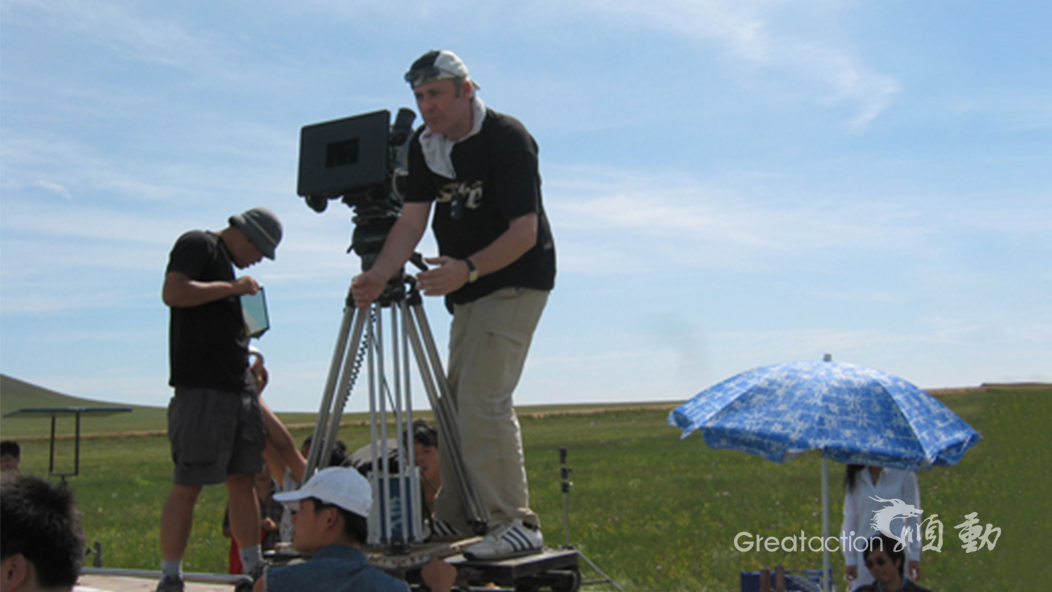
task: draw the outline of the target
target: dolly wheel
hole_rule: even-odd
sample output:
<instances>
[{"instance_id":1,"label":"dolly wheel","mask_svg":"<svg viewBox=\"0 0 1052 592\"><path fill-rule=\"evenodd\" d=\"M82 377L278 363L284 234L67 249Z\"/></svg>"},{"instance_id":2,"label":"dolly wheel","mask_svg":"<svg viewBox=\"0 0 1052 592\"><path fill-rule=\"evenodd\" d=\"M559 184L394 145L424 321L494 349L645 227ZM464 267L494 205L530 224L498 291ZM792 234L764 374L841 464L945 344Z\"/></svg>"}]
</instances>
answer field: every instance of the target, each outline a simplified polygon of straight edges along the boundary
<instances>
[{"instance_id":1,"label":"dolly wheel","mask_svg":"<svg viewBox=\"0 0 1052 592\"><path fill-rule=\"evenodd\" d=\"M577 592L581 583L580 571L574 570L572 571L558 572L558 580L552 584L551 588L553 592Z\"/></svg>"},{"instance_id":2,"label":"dolly wheel","mask_svg":"<svg viewBox=\"0 0 1052 592\"><path fill-rule=\"evenodd\" d=\"M515 592L538 592L542 583L535 577L528 576L519 579L515 581Z\"/></svg>"}]
</instances>

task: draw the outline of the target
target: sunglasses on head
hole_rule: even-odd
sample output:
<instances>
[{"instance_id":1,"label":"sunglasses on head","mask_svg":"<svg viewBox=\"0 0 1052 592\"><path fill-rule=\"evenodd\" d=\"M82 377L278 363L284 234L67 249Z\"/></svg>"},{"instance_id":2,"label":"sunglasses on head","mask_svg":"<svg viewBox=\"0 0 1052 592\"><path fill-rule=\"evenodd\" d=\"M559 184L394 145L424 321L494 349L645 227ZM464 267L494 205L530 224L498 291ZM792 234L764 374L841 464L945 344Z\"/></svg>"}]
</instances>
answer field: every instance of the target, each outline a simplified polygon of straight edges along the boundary
<instances>
[{"instance_id":1,"label":"sunglasses on head","mask_svg":"<svg viewBox=\"0 0 1052 592\"><path fill-rule=\"evenodd\" d=\"M437 79L442 73L441 69L436 66L431 66L408 71L404 77L405 81L414 87L426 80L433 79Z\"/></svg>"}]
</instances>

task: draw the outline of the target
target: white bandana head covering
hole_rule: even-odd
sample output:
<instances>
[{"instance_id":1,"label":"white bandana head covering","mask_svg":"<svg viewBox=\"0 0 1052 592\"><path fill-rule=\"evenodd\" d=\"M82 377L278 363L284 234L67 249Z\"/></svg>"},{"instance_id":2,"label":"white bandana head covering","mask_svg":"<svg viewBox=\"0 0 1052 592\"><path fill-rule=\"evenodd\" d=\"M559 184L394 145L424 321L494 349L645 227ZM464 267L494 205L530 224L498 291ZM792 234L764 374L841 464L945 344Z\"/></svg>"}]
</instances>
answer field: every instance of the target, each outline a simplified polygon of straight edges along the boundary
<instances>
[{"instance_id":1,"label":"white bandana head covering","mask_svg":"<svg viewBox=\"0 0 1052 592\"><path fill-rule=\"evenodd\" d=\"M433 50L426 53L415 61L408 72L403 76L413 89L438 80L460 78L470 81L475 89L480 89L478 83L471 79L467 66L456 54L447 50Z\"/></svg>"},{"instance_id":2,"label":"white bandana head covering","mask_svg":"<svg viewBox=\"0 0 1052 592\"><path fill-rule=\"evenodd\" d=\"M452 150L456 143L465 140L479 133L481 129L486 115L486 111L483 101L476 95L472 97L473 118L472 129L468 134L456 141L449 139L444 133L434 133L427 129L420 135L420 143L425 160L429 168L435 173L450 179L456 179L456 174L451 159Z\"/></svg>"}]
</instances>

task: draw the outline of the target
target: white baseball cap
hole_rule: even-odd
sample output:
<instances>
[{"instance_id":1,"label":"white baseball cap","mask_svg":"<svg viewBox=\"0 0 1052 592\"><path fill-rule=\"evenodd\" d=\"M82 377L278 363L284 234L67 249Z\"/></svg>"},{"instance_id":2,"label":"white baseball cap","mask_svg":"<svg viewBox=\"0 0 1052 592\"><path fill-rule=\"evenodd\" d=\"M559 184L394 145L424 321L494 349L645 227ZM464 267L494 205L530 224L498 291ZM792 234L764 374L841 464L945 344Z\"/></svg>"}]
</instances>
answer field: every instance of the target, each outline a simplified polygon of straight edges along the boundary
<instances>
[{"instance_id":1,"label":"white baseball cap","mask_svg":"<svg viewBox=\"0 0 1052 592\"><path fill-rule=\"evenodd\" d=\"M332 504L363 517L368 517L372 506L372 491L369 482L354 468L330 467L317 472L299 490L275 494L274 499L282 503L296 502L306 499L314 498L328 504Z\"/></svg>"}]
</instances>

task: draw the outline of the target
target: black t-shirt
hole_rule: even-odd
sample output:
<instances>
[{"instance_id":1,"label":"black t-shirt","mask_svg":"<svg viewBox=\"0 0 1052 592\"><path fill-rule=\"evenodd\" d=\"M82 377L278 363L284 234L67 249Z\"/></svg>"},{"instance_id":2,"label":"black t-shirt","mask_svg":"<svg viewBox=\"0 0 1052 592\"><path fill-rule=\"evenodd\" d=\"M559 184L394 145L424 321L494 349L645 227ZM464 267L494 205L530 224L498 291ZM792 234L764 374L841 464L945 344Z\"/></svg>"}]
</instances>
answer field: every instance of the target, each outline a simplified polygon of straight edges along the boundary
<instances>
[{"instance_id":1,"label":"black t-shirt","mask_svg":"<svg viewBox=\"0 0 1052 592\"><path fill-rule=\"evenodd\" d=\"M246 382L248 337L246 336L240 300L236 295L193 307L170 307L170 386L212 388L240 392ZM180 237L171 251L167 272L180 272L197 281L230 281L235 279L231 256L217 234L204 231L190 231Z\"/></svg>"},{"instance_id":2,"label":"black t-shirt","mask_svg":"<svg viewBox=\"0 0 1052 592\"><path fill-rule=\"evenodd\" d=\"M455 144L452 153L452 161L457 177L451 180L428 169L419 140L423 127L416 134L410 144L406 198L408 202L435 202L432 227L442 255L463 259L486 247L509 228L509 220L532 213L538 214L538 232L536 245L510 265L464 286L447 297L447 304L471 302L504 287L522 287L546 290L553 289L556 269L554 243L542 201L536 142L521 123L513 117L488 110L479 134Z\"/></svg>"}]
</instances>

